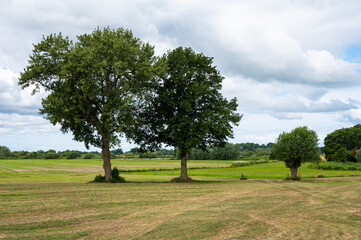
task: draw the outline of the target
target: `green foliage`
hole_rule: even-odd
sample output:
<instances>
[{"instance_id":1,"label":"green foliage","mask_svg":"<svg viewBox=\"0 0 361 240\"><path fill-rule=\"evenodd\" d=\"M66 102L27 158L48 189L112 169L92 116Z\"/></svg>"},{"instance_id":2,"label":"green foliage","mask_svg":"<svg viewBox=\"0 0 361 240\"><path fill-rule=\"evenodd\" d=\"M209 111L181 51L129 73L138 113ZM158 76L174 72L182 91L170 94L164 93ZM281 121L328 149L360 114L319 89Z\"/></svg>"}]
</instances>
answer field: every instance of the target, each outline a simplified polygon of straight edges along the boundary
<instances>
[{"instance_id":1,"label":"green foliage","mask_svg":"<svg viewBox=\"0 0 361 240\"><path fill-rule=\"evenodd\" d=\"M87 153L83 155L83 158L86 159L92 159L96 157L95 154L89 153Z\"/></svg>"},{"instance_id":2,"label":"green foliage","mask_svg":"<svg viewBox=\"0 0 361 240\"><path fill-rule=\"evenodd\" d=\"M112 178L111 182L114 183L122 183L126 182L125 178L121 176L119 176L119 170L115 167L114 167L111 172ZM106 180L105 176L104 176L100 174L98 175L94 178L93 182L106 182Z\"/></svg>"},{"instance_id":3,"label":"green foliage","mask_svg":"<svg viewBox=\"0 0 361 240\"><path fill-rule=\"evenodd\" d=\"M0 146L0 159L4 158L8 158L9 157L11 152L9 148L5 146Z\"/></svg>"},{"instance_id":4,"label":"green foliage","mask_svg":"<svg viewBox=\"0 0 361 240\"><path fill-rule=\"evenodd\" d=\"M81 157L81 153L77 151L65 151L67 152L63 152L61 155L67 159L75 159Z\"/></svg>"},{"instance_id":5,"label":"green foliage","mask_svg":"<svg viewBox=\"0 0 361 240\"><path fill-rule=\"evenodd\" d=\"M240 153L239 146L238 144L234 144L226 143L223 147L207 148L207 152L200 149L192 149L190 154L189 155L189 159L200 160L235 160L239 159Z\"/></svg>"},{"instance_id":6,"label":"green foliage","mask_svg":"<svg viewBox=\"0 0 361 240\"><path fill-rule=\"evenodd\" d=\"M94 178L93 182L105 182L105 176L104 176L100 174L99 174Z\"/></svg>"},{"instance_id":7,"label":"green foliage","mask_svg":"<svg viewBox=\"0 0 361 240\"><path fill-rule=\"evenodd\" d=\"M126 182L125 178L121 176L119 176L119 172L118 168L114 167L111 172L112 178L112 182L115 183L122 183Z\"/></svg>"},{"instance_id":8,"label":"green foliage","mask_svg":"<svg viewBox=\"0 0 361 240\"><path fill-rule=\"evenodd\" d=\"M240 180L247 180L248 178L244 175L242 174L240 178Z\"/></svg>"},{"instance_id":9,"label":"green foliage","mask_svg":"<svg viewBox=\"0 0 361 240\"><path fill-rule=\"evenodd\" d=\"M275 144L271 143L266 144L268 145L262 144L254 143L246 142L248 143L243 143L239 144L240 146L241 151L245 151L246 150L254 152L258 151L256 150L258 149L265 149L265 148L269 149L273 149L273 145Z\"/></svg>"},{"instance_id":10,"label":"green foliage","mask_svg":"<svg viewBox=\"0 0 361 240\"><path fill-rule=\"evenodd\" d=\"M114 150L112 150L111 153L115 154L120 155L124 153L122 149L120 148Z\"/></svg>"},{"instance_id":11,"label":"green foliage","mask_svg":"<svg viewBox=\"0 0 361 240\"><path fill-rule=\"evenodd\" d=\"M177 177L172 179L171 178L171 182L193 182L192 178L189 177L187 180L184 180L179 177Z\"/></svg>"},{"instance_id":12,"label":"green foliage","mask_svg":"<svg viewBox=\"0 0 361 240\"><path fill-rule=\"evenodd\" d=\"M154 55L154 47L134 37L131 31L122 29L112 30L105 27L102 31L98 28L91 33L78 36L75 43L60 34L52 34L46 37L39 43L35 45L27 67L20 75L19 84L24 88L33 85L35 88L33 92L38 92L41 87L50 93L43 99L41 113L53 124L60 124L62 132L73 132L74 140L84 142L87 148L91 145L102 148L105 172L109 178L110 169L109 148L120 143L119 138L122 134L127 135L128 130L133 128L136 114L148 91L155 83L156 77L165 67Z\"/></svg>"},{"instance_id":13,"label":"green foliage","mask_svg":"<svg viewBox=\"0 0 361 240\"><path fill-rule=\"evenodd\" d=\"M57 159L61 156L59 154L52 152L46 152L44 156L45 159Z\"/></svg>"},{"instance_id":14,"label":"green foliage","mask_svg":"<svg viewBox=\"0 0 361 240\"><path fill-rule=\"evenodd\" d=\"M302 178L300 176L292 177L288 176L284 179L287 180L300 181Z\"/></svg>"},{"instance_id":15,"label":"green foliage","mask_svg":"<svg viewBox=\"0 0 361 240\"><path fill-rule=\"evenodd\" d=\"M162 80L157 88L155 93L148 106L146 111L142 114L143 123L142 127L138 133L138 138L136 142L143 148L147 148L156 149L160 148L162 143L177 148L181 156L185 156L190 153L192 148L206 150L208 146L212 147L224 145L226 139L233 136L232 131L232 124L237 125L242 117L236 112L237 108L237 103L235 98L229 101L223 97L220 91L222 86L222 82L223 78L213 64L212 58L207 57L202 54L197 54L190 48L184 48L180 47L172 51L170 51L163 57L166 60L168 72L162 76Z\"/></svg>"},{"instance_id":16,"label":"green foliage","mask_svg":"<svg viewBox=\"0 0 361 240\"><path fill-rule=\"evenodd\" d=\"M324 148L325 156L328 161L332 161L341 162L348 161L355 162L357 161L355 157L356 151L358 149L361 147L361 125L359 124L349 128L345 128L339 129L327 135L324 141L325 146ZM347 155L345 154L345 150L347 150Z\"/></svg>"},{"instance_id":17,"label":"green foliage","mask_svg":"<svg viewBox=\"0 0 361 240\"><path fill-rule=\"evenodd\" d=\"M357 171L361 171L361 165L360 163L344 162L321 162L317 164L310 164L307 166L314 169L333 170L339 170L352 171L356 170Z\"/></svg>"},{"instance_id":18,"label":"green foliage","mask_svg":"<svg viewBox=\"0 0 361 240\"><path fill-rule=\"evenodd\" d=\"M361 163L361 149L358 149L356 152L355 159L356 157L357 162Z\"/></svg>"},{"instance_id":19,"label":"green foliage","mask_svg":"<svg viewBox=\"0 0 361 240\"><path fill-rule=\"evenodd\" d=\"M318 144L318 138L316 132L305 127L298 127L293 130L289 133L284 132L279 135L274 146L274 153L277 159L285 162L286 166L289 168L296 168L300 167L302 163L309 162L316 162L320 161L319 151Z\"/></svg>"},{"instance_id":20,"label":"green foliage","mask_svg":"<svg viewBox=\"0 0 361 240\"><path fill-rule=\"evenodd\" d=\"M245 149L245 150L240 152L240 157L241 159L247 157L249 157L255 154L254 153L252 150Z\"/></svg>"},{"instance_id":21,"label":"green foliage","mask_svg":"<svg viewBox=\"0 0 361 240\"><path fill-rule=\"evenodd\" d=\"M345 147L341 147L337 149L337 151L332 154L330 158L332 161L339 162L347 162L349 155L349 153Z\"/></svg>"},{"instance_id":22,"label":"green foliage","mask_svg":"<svg viewBox=\"0 0 361 240\"><path fill-rule=\"evenodd\" d=\"M269 156L271 153L272 149L268 148L259 148L255 151L255 155L258 156Z\"/></svg>"}]
</instances>

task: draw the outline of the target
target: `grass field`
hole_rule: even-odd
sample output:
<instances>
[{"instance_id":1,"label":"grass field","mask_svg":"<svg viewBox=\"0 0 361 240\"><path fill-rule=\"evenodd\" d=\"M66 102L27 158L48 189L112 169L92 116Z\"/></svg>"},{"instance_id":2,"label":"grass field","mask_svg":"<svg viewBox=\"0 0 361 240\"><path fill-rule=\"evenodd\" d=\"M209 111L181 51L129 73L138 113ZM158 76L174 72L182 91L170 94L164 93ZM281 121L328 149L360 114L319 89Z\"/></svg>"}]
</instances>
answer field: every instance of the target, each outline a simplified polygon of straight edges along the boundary
<instances>
[{"instance_id":1,"label":"grass field","mask_svg":"<svg viewBox=\"0 0 361 240\"><path fill-rule=\"evenodd\" d=\"M361 177L353 178L319 179L297 182L287 182L283 180L257 180L224 182L162 183L135 183L115 184L81 183L36 183L0 184L0 238L7 239L164 239L360 239L361 235Z\"/></svg>"},{"instance_id":2,"label":"grass field","mask_svg":"<svg viewBox=\"0 0 361 240\"><path fill-rule=\"evenodd\" d=\"M361 177L314 178L306 179L321 174L328 176L342 176L361 175L361 171L336 171L312 169L304 166L299 170L304 180L295 182L282 180L289 172L282 162L254 165L238 168L228 168L233 161L190 161L189 167L213 167L213 169L191 169L191 177L197 181L190 183L169 183L170 178L178 176L179 170L169 171L152 170L164 168L169 169L180 167L179 160L113 160L113 166L126 170L150 170L143 172L129 172L121 174L130 182L121 184L88 183L95 175L102 172L101 160L82 160L0 160L0 239L361 239ZM239 181L239 173L245 174L249 180Z\"/></svg>"},{"instance_id":3,"label":"grass field","mask_svg":"<svg viewBox=\"0 0 361 240\"><path fill-rule=\"evenodd\" d=\"M54 160L36 159L31 160L25 159L18 159L14 160L0 160L0 183L45 182L88 182L93 180L96 175L103 172L101 159L92 159L88 160L82 159L69 160L63 159ZM249 179L283 179L290 174L290 170L286 168L283 162L277 162L253 165L242 167L231 168L232 161L218 161L210 160L204 161L190 160L188 163L189 171L189 175L193 178L201 180L233 180L238 179L243 174ZM169 181L173 178L180 175L180 160L152 159L134 159L128 160L114 159L111 164L117 167L121 170L128 171L120 173L129 181ZM314 178L320 175L327 177L338 177L361 176L361 171L333 170L326 170L309 168L306 164L299 169L299 174L304 178Z\"/></svg>"}]
</instances>

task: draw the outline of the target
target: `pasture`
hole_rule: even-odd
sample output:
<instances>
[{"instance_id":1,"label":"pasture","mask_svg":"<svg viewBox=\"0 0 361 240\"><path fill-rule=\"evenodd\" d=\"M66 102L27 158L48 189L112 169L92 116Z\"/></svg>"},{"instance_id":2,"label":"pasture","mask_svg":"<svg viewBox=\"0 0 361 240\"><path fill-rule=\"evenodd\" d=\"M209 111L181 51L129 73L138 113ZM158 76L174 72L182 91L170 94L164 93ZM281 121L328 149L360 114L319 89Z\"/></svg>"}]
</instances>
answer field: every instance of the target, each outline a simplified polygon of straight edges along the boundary
<instances>
[{"instance_id":1,"label":"pasture","mask_svg":"<svg viewBox=\"0 0 361 240\"><path fill-rule=\"evenodd\" d=\"M150 160L146 159L126 160L113 159L113 166L129 172L122 172L128 183L119 184L89 183L96 174L102 173L101 161L97 159L85 160L81 159L71 160L0 160L0 239L361 239L361 171L318 170L309 168L305 165L298 170L303 177L302 181L283 181L289 172L282 162L259 164L236 168L229 168L233 161L190 161L188 165L191 169L190 174L195 181L191 183L171 183L170 179L179 175L179 170L171 170L179 168L180 162L176 160ZM238 180L240 172L249 178L245 181ZM316 178L319 173L329 178Z\"/></svg>"}]
</instances>

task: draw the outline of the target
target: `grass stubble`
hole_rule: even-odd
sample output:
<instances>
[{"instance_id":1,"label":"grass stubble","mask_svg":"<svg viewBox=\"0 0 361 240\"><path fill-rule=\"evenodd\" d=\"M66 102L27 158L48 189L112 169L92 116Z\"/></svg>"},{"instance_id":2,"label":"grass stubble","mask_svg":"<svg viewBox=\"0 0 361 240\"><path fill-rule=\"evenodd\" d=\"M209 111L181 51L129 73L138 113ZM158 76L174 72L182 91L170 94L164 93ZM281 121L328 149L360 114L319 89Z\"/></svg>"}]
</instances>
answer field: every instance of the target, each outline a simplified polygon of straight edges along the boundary
<instances>
[{"instance_id":1,"label":"grass stubble","mask_svg":"<svg viewBox=\"0 0 361 240\"><path fill-rule=\"evenodd\" d=\"M0 239L361 239L361 177L352 178L335 178L304 180L298 182L281 180L213 181L197 181L190 183L145 183L133 182L122 184L80 183L0 183Z\"/></svg>"}]
</instances>

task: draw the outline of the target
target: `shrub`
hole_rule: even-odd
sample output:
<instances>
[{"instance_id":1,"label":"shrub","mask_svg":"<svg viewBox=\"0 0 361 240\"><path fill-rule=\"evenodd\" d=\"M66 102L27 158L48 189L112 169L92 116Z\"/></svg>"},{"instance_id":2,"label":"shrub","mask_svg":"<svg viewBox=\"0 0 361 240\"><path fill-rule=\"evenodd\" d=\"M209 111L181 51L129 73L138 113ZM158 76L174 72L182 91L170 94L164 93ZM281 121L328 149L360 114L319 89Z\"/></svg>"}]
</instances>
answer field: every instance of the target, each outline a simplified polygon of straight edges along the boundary
<instances>
[{"instance_id":1,"label":"shrub","mask_svg":"<svg viewBox=\"0 0 361 240\"><path fill-rule=\"evenodd\" d=\"M114 167L111 172L112 178L112 182L114 182L121 183L126 182L125 178L121 176L119 176L119 170L115 167Z\"/></svg>"},{"instance_id":2,"label":"shrub","mask_svg":"<svg viewBox=\"0 0 361 240\"><path fill-rule=\"evenodd\" d=\"M321 162L323 163L315 164L310 164L307 166L314 169L331 170L348 170L352 171L356 170L357 171L361 171L361 164L359 163L352 163L334 162Z\"/></svg>"},{"instance_id":3,"label":"shrub","mask_svg":"<svg viewBox=\"0 0 361 240\"><path fill-rule=\"evenodd\" d=\"M178 177L171 179L171 182L192 182L193 181L189 176L187 180L181 180L180 177Z\"/></svg>"},{"instance_id":4,"label":"shrub","mask_svg":"<svg viewBox=\"0 0 361 240\"><path fill-rule=\"evenodd\" d=\"M242 177L241 175L240 180L247 180L247 177L246 176L242 174Z\"/></svg>"},{"instance_id":5,"label":"shrub","mask_svg":"<svg viewBox=\"0 0 361 240\"><path fill-rule=\"evenodd\" d=\"M100 174L99 174L94 178L93 182L105 182L105 176L104 176Z\"/></svg>"},{"instance_id":6,"label":"shrub","mask_svg":"<svg viewBox=\"0 0 361 240\"><path fill-rule=\"evenodd\" d=\"M297 176L293 178L288 175L285 179L285 180L289 180L300 181L301 180L301 176Z\"/></svg>"},{"instance_id":7,"label":"shrub","mask_svg":"<svg viewBox=\"0 0 361 240\"><path fill-rule=\"evenodd\" d=\"M111 171L112 178L111 182L114 183L122 183L126 182L125 178L121 176L119 176L119 171L115 166ZM104 176L100 174L98 175L94 178L93 182L105 182L105 176Z\"/></svg>"}]
</instances>

